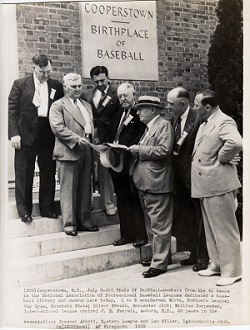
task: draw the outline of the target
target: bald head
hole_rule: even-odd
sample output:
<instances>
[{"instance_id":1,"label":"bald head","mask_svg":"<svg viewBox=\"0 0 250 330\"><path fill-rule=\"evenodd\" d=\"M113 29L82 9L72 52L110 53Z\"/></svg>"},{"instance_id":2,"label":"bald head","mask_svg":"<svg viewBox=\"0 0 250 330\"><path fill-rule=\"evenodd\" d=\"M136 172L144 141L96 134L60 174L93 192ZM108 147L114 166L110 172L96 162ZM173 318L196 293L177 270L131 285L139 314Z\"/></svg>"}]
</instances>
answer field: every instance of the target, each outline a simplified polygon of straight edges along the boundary
<instances>
[{"instance_id":1,"label":"bald head","mask_svg":"<svg viewBox=\"0 0 250 330\"><path fill-rule=\"evenodd\" d=\"M169 92L167 96L167 100L168 104L167 109L176 116L180 117L188 108L189 106L190 95L188 91L184 88L182 87L176 87Z\"/></svg>"}]
</instances>

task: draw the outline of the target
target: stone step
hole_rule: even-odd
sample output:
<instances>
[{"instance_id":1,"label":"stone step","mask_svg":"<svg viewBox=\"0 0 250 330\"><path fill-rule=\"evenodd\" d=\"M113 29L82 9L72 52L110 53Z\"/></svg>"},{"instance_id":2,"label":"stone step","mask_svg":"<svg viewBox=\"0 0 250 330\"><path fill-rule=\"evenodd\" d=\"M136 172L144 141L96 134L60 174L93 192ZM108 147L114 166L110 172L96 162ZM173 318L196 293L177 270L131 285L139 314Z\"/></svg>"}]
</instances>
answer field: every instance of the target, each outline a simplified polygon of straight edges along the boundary
<instances>
[{"instance_id":1,"label":"stone step","mask_svg":"<svg viewBox=\"0 0 250 330\"><path fill-rule=\"evenodd\" d=\"M141 248L134 248L131 243L127 245L115 247L111 245L66 252L37 257L15 260L9 262L10 276L10 285L19 287L43 284L44 283L90 274L123 267L135 264L140 262L141 258L145 259L151 257L151 249L149 244Z\"/></svg>"},{"instance_id":2,"label":"stone step","mask_svg":"<svg viewBox=\"0 0 250 330\"><path fill-rule=\"evenodd\" d=\"M10 238L30 237L32 236L50 234L54 233L63 232L63 224L61 215L58 219L51 219L38 216L33 218L33 223L24 223L19 219L9 219L8 236ZM92 210L90 219L91 218L93 225L99 226L105 226L110 225L119 224L119 218L117 214L113 216L107 216L105 212L101 210Z\"/></svg>"},{"instance_id":3,"label":"stone step","mask_svg":"<svg viewBox=\"0 0 250 330\"><path fill-rule=\"evenodd\" d=\"M19 217L18 213L17 212L15 200L14 196L10 197L12 198L9 197L8 210L8 218L11 219L15 219ZM38 198L38 193L33 193L33 205L32 216L36 217L40 215L40 212ZM94 211L95 210L100 211L101 209L100 198L100 194L96 192L93 195L92 206ZM55 198L55 211L59 214L61 214L60 203L60 195L59 191L56 191ZM116 206L116 197L114 194L114 200Z\"/></svg>"},{"instance_id":4,"label":"stone step","mask_svg":"<svg viewBox=\"0 0 250 330\"><path fill-rule=\"evenodd\" d=\"M98 232L78 232L78 236L73 237L69 236L62 232L40 235L28 237L16 238L9 239L8 258L10 260L25 258L35 257L66 252L79 250L97 247L110 245L116 240L120 238L120 228L118 224L108 226L100 227Z\"/></svg>"}]
</instances>

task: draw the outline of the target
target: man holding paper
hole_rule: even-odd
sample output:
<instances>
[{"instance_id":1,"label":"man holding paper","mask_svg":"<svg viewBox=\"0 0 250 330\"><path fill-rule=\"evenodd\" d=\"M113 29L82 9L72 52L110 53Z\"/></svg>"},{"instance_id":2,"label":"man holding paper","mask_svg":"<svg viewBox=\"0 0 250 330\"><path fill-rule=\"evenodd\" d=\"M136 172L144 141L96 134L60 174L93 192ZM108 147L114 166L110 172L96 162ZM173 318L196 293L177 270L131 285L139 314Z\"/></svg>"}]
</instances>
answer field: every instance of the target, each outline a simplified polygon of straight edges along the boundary
<instances>
[{"instance_id":1,"label":"man holding paper","mask_svg":"<svg viewBox=\"0 0 250 330\"><path fill-rule=\"evenodd\" d=\"M53 156L56 161L59 181L60 183L60 199L64 230L67 235L76 236L78 231L98 231L97 227L92 226L90 218L91 210L91 179L93 167L92 151L90 145L94 132L92 113L91 105L85 101L80 101L79 98L81 93L82 85L81 76L75 73L68 73L63 78L65 96L52 105L49 118L52 130L56 137Z\"/></svg>"},{"instance_id":2,"label":"man holding paper","mask_svg":"<svg viewBox=\"0 0 250 330\"><path fill-rule=\"evenodd\" d=\"M144 217L137 191L130 180L129 173L129 165L131 158L131 154L127 151L123 151L123 168L119 173L111 168L111 173L117 198L117 204L120 226L121 238L112 244L116 246L132 243L136 247L144 246L148 240L145 225ZM121 109L114 115L111 130L112 137L114 142L128 147L133 144L137 144L141 137L145 129L145 125L140 121L135 109L131 108L135 103L135 91L133 85L129 83L123 83L118 87L117 92L121 107Z\"/></svg>"},{"instance_id":3,"label":"man holding paper","mask_svg":"<svg viewBox=\"0 0 250 330\"><path fill-rule=\"evenodd\" d=\"M148 278L157 276L166 272L170 255L173 208L174 177L172 165L173 129L172 131L171 123L160 116L161 110L163 108L160 104L160 98L152 96L140 96L137 103L134 107L138 114L140 119L147 127L145 133L140 140L138 144L130 146L129 151L133 154L134 158L130 166L130 171L135 185L138 190L141 203L145 216L146 227L152 250L152 260L150 263L150 268L146 271L142 273L143 277Z\"/></svg>"}]
</instances>

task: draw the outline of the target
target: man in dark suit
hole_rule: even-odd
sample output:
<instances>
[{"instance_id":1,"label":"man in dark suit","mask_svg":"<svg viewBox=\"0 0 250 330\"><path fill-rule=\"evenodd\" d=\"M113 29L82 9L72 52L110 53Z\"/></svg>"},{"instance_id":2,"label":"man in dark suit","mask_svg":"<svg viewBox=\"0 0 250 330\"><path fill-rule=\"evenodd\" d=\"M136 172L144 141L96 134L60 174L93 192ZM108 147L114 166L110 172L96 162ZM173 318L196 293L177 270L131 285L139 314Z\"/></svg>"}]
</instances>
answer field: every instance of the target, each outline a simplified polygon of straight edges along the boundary
<instances>
[{"instance_id":1,"label":"man in dark suit","mask_svg":"<svg viewBox=\"0 0 250 330\"><path fill-rule=\"evenodd\" d=\"M159 97L142 96L138 98L138 103L134 107L139 115L141 122L147 125L147 129L137 145L130 146L128 150L132 153L135 159L131 162L130 171L135 185L138 190L141 203L145 216L146 226L152 250L152 261L149 269L141 274L146 278L157 276L167 271L168 262L170 255L171 236L173 216L173 203L174 177L171 159L172 158L173 134L171 123L160 116L161 107Z\"/></svg>"},{"instance_id":2,"label":"man in dark suit","mask_svg":"<svg viewBox=\"0 0 250 330\"><path fill-rule=\"evenodd\" d=\"M34 74L14 81L12 88L9 95L9 137L11 144L15 149L15 194L17 209L22 222L32 222L32 189L35 160L37 155L40 174L39 203L41 216L51 218L58 218L54 211L55 177L56 164L52 159L55 138L49 124L48 114L52 103L60 98L64 95L62 85L59 81L51 79L50 75L52 71L52 63L48 56L44 55L38 55L33 57L33 66Z\"/></svg>"},{"instance_id":3,"label":"man in dark suit","mask_svg":"<svg viewBox=\"0 0 250 330\"><path fill-rule=\"evenodd\" d=\"M92 105L95 131L95 138L93 142L97 144L108 142L112 142L109 128L111 124L113 115L119 110L119 101L117 95L117 91L116 87L110 84L108 70L105 66L96 66L91 69L90 74L91 77L96 86L95 88L83 92L80 97ZM114 191L111 177L107 168L103 167L98 160L98 174L100 194L101 204L102 209L105 210L107 215L116 215L116 210L114 204Z\"/></svg>"},{"instance_id":4,"label":"man in dark suit","mask_svg":"<svg viewBox=\"0 0 250 330\"><path fill-rule=\"evenodd\" d=\"M194 265L192 270L197 271L206 269L209 260L207 250L201 211L199 200L191 198L191 157L195 139L200 122L196 112L190 108L189 100L190 96L187 90L181 87L176 87L167 94L168 108L174 115L172 122L174 129L174 137L173 160L175 179L175 199L174 220L173 229L178 241L178 226L180 226L186 240L189 250L191 253L189 258L181 261L181 265Z\"/></svg>"},{"instance_id":5,"label":"man in dark suit","mask_svg":"<svg viewBox=\"0 0 250 330\"><path fill-rule=\"evenodd\" d=\"M133 242L135 247L139 247L145 245L148 240L145 225L144 215L141 206L137 191L130 181L129 172L129 166L132 154L125 150L123 160L123 169L120 173L111 169L111 175L113 180L115 192L117 197L117 206L120 223L121 238L113 243L114 246L124 245ZM137 144L145 129L145 125L141 122L136 112L137 111L131 107L135 104L135 91L133 85L129 83L123 83L117 88L117 93L121 107L121 109L114 115L111 128L112 140L115 142L128 146L135 144Z\"/></svg>"},{"instance_id":6,"label":"man in dark suit","mask_svg":"<svg viewBox=\"0 0 250 330\"><path fill-rule=\"evenodd\" d=\"M60 200L65 234L72 236L77 236L77 230L82 231L98 231L98 227L93 227L90 220L92 195L91 192L91 178L93 167L92 152L89 143L92 139L94 133L92 112L91 105L85 101L79 99L82 87L81 75L74 73L68 73L63 78L64 87L66 95L52 105L49 117L51 128L56 137L53 157L56 161L60 186Z\"/></svg>"}]
</instances>

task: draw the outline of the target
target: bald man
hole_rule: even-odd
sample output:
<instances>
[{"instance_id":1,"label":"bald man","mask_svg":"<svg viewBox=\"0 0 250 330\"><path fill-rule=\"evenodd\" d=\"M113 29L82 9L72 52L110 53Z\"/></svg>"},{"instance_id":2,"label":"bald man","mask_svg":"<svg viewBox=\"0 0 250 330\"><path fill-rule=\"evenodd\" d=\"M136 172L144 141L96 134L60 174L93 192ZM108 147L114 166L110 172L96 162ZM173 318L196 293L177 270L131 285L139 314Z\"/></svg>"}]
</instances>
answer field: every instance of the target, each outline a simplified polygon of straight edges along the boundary
<instances>
[{"instance_id":1,"label":"bald man","mask_svg":"<svg viewBox=\"0 0 250 330\"><path fill-rule=\"evenodd\" d=\"M188 259L181 260L181 265L186 266L193 265L193 271L198 271L206 269L209 260L207 249L199 199L191 198L191 157L197 131L200 125L200 120L196 112L189 106L190 95L188 91L182 87L178 87L171 90L167 95L168 109L174 116L172 122L174 130L173 162L175 178L175 197L174 220L173 226L174 234L178 237L178 233L180 238L185 240L187 247L191 253Z\"/></svg>"},{"instance_id":2,"label":"bald man","mask_svg":"<svg viewBox=\"0 0 250 330\"><path fill-rule=\"evenodd\" d=\"M91 105L85 101L79 99L82 88L82 82L80 74L70 73L63 76L63 84L65 96L52 105L49 117L51 128L55 136L55 145L53 157L56 161L58 174L60 185L60 199L64 230L67 235L76 236L78 231L98 231L98 228L92 226L90 218L91 208L91 178L93 166L92 155L91 149L89 144L92 140L94 131Z\"/></svg>"}]
</instances>

